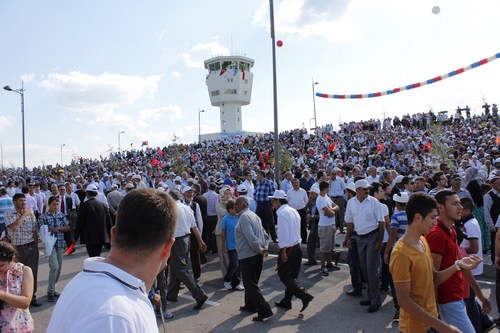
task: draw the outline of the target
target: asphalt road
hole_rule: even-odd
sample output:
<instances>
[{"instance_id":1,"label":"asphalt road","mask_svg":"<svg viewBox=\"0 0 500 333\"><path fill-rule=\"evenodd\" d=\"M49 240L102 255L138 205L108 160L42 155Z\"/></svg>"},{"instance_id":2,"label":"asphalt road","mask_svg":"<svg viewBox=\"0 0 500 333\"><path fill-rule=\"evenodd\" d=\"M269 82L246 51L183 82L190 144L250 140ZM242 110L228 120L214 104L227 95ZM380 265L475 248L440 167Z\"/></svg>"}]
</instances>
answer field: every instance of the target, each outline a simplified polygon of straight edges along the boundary
<instances>
[{"instance_id":1,"label":"asphalt road","mask_svg":"<svg viewBox=\"0 0 500 333\"><path fill-rule=\"evenodd\" d=\"M341 263L341 271L331 272L328 277L322 277L319 273L319 266L303 266L299 278L300 282L315 298L304 312L300 314L301 301L294 298L292 309L287 311L275 307L274 303L283 297L284 288L275 271L276 265L276 252L275 245L271 250L271 254L265 261L260 283L262 292L266 300L270 303L275 315L264 323L252 322L252 314L240 313L239 307L243 305L243 291L224 291L217 254L208 254L208 263L203 266L200 285L209 296L209 300L200 311L193 310L194 301L187 289L182 289L177 302L168 304L169 308L174 314L174 318L167 321L165 328L167 332L267 332L379 332L398 332L398 324L392 321L394 310L391 295L383 293L383 306L378 312L369 314L358 302L364 298L347 296L344 292L350 289L350 278L347 265ZM35 333L45 332L55 303L48 303L45 295L48 281L48 267L47 258L41 258L39 266L38 299L43 303L42 307L31 309L35 324ZM57 291L61 292L70 279L82 269L82 262L87 256L84 246L77 246L77 252L71 256L65 256L60 280L56 286ZM494 281L491 276L486 275L478 279L485 294L489 295L494 305ZM164 332L160 319L158 323L160 332ZM78 304L74 304L74 311L78 311ZM345 251L342 258L345 262ZM336 240L341 244L341 238Z\"/></svg>"}]
</instances>

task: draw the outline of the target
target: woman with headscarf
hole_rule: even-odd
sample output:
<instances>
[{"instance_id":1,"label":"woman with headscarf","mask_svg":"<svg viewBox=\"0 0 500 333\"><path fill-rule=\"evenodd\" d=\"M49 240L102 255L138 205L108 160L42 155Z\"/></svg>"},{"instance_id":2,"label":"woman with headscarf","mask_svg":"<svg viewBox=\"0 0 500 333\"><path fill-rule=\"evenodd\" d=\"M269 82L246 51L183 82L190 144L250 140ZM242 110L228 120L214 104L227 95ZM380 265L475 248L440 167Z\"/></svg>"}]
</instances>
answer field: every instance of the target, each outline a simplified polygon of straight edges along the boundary
<instances>
[{"instance_id":1,"label":"woman with headscarf","mask_svg":"<svg viewBox=\"0 0 500 333\"><path fill-rule=\"evenodd\" d=\"M225 276L226 274L229 263L229 258L227 254L223 252L222 248L221 229L221 222L224 216L228 213L226 207L228 201L235 198L232 195L232 188L228 185L223 185L219 191L218 199L216 205L217 218L218 218L215 230L217 248L218 252L219 260L221 268L222 276Z\"/></svg>"},{"instance_id":2,"label":"woman with headscarf","mask_svg":"<svg viewBox=\"0 0 500 333\"><path fill-rule=\"evenodd\" d=\"M474 217L478 220L481 230L482 241L483 251L486 251L490 249L490 232L489 228L486 223L484 218L483 201L483 195L482 184L479 177L479 172L478 168L474 167L470 167L465 170L465 174L462 183L462 187L468 190L471 196L474 203L474 209L473 213Z\"/></svg>"}]
</instances>

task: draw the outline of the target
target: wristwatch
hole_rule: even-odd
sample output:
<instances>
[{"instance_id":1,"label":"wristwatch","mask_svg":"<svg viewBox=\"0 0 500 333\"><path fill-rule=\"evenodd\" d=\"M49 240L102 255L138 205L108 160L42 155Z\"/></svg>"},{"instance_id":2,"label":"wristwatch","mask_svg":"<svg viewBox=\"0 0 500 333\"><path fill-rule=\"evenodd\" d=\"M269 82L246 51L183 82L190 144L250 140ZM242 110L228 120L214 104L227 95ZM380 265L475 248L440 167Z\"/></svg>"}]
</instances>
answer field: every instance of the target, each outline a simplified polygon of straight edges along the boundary
<instances>
[{"instance_id":1,"label":"wristwatch","mask_svg":"<svg viewBox=\"0 0 500 333\"><path fill-rule=\"evenodd\" d=\"M457 270L457 271L461 271L461 269L459 265L460 260L456 260L455 262L455 266Z\"/></svg>"}]
</instances>

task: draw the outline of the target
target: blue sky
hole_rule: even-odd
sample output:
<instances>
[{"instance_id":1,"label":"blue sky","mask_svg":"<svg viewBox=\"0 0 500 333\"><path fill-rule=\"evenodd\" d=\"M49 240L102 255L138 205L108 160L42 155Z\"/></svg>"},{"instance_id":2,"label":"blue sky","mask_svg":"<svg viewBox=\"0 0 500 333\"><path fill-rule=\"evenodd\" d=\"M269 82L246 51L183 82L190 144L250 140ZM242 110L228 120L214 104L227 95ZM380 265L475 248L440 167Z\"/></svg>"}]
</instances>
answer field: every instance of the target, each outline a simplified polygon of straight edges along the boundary
<instances>
[{"instance_id":1,"label":"blue sky","mask_svg":"<svg viewBox=\"0 0 500 333\"><path fill-rule=\"evenodd\" d=\"M60 163L60 148L63 143L63 159L66 164L73 156L96 157L118 147L118 131L125 131L121 136L121 148L137 147L146 139L151 146L163 146L172 143L173 133L186 143L197 141L198 131L198 108L203 109L201 133L210 133L220 131L218 108L210 106L202 61L216 55L237 54L255 58L252 103L243 107L243 129L249 131L269 131L273 129L272 67L268 0L121 1L3 0L0 4L1 51L0 56L0 85L19 89L23 79L25 88L26 159L28 166ZM314 124L311 80L317 81L316 91L331 94L371 93L426 80L498 53L500 43L500 2L493 0L476 1L456 0L334 0L275 0L276 37L285 43L277 52L279 130L286 130ZM438 111L469 105L474 112L480 112L483 98L491 104L500 102L500 60L438 83L389 96L366 100L348 100L316 99L318 125L345 121L375 118L427 111L430 107ZM5 167L22 165L20 96L2 89L0 93L0 139ZM432 13L434 5L442 9L438 15Z\"/></svg>"}]
</instances>

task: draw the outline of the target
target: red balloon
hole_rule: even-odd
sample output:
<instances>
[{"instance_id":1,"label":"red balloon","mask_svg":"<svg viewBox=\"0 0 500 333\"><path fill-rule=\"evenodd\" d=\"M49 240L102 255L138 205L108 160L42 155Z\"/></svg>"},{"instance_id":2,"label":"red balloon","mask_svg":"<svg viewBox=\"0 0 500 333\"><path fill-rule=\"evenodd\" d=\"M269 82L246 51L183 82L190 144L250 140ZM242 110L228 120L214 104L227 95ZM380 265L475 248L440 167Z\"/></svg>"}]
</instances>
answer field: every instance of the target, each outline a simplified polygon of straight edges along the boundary
<instances>
[{"instance_id":1,"label":"red balloon","mask_svg":"<svg viewBox=\"0 0 500 333\"><path fill-rule=\"evenodd\" d=\"M283 42L280 40L279 39L276 43L278 47L282 47L283 46Z\"/></svg>"}]
</instances>

